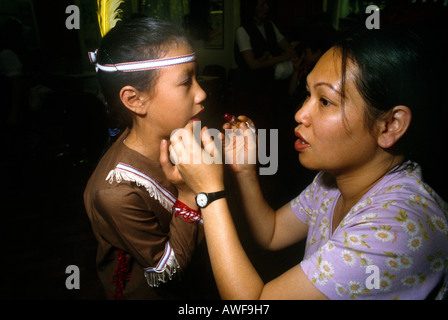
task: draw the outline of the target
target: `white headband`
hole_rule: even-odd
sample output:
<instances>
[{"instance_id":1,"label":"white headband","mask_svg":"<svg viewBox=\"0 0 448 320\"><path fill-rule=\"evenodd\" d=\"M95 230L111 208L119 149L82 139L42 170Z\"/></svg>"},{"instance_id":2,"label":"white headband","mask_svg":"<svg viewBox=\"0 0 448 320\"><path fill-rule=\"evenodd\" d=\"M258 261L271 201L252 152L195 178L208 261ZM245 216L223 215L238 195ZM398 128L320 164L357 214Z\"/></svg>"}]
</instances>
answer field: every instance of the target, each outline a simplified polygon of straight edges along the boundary
<instances>
[{"instance_id":1,"label":"white headband","mask_svg":"<svg viewBox=\"0 0 448 320\"><path fill-rule=\"evenodd\" d=\"M101 65L97 62L97 55L98 49L94 52L89 52L89 58L91 63L95 65L97 71L99 69L106 72L114 72L119 71L126 72L141 71L159 68L180 64L192 62L196 61L196 57L194 53L188 55L159 59L143 61L129 62L115 64L111 64Z\"/></svg>"}]
</instances>

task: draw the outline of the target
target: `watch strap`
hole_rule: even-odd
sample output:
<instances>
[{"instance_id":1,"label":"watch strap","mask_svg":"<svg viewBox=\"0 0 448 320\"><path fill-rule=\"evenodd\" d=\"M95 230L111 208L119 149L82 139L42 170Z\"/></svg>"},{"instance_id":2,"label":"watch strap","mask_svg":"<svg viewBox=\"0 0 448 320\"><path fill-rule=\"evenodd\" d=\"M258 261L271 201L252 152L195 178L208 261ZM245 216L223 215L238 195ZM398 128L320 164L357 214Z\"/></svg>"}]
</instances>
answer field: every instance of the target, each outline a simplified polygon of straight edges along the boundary
<instances>
[{"instance_id":1,"label":"watch strap","mask_svg":"<svg viewBox=\"0 0 448 320\"><path fill-rule=\"evenodd\" d=\"M226 196L226 193L223 189L222 191L214 192L207 193L209 201L208 202L209 204L216 200L223 198Z\"/></svg>"}]
</instances>

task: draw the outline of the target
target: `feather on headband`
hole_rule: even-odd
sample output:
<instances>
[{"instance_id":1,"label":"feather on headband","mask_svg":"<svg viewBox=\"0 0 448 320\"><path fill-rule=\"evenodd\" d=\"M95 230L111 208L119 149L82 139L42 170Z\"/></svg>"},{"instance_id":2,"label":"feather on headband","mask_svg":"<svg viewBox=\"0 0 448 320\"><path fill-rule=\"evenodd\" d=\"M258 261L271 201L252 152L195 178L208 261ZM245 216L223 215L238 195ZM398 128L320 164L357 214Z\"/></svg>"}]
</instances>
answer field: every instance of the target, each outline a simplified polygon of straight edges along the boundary
<instances>
[{"instance_id":1,"label":"feather on headband","mask_svg":"<svg viewBox=\"0 0 448 320\"><path fill-rule=\"evenodd\" d=\"M123 11L118 7L125 1L121 0L97 0L98 9L97 13L99 26L100 27L101 37L104 37L105 34L116 25L117 22L120 21L119 14Z\"/></svg>"}]
</instances>

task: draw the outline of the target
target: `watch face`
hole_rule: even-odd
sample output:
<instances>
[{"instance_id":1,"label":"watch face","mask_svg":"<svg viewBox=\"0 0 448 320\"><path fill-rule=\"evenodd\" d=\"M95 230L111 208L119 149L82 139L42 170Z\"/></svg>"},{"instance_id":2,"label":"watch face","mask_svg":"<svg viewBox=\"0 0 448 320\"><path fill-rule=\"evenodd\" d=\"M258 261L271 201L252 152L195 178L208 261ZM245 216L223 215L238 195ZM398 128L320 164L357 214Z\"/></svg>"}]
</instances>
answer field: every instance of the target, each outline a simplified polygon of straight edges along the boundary
<instances>
[{"instance_id":1,"label":"watch face","mask_svg":"<svg viewBox=\"0 0 448 320\"><path fill-rule=\"evenodd\" d=\"M208 202L208 198L206 194L202 193L199 193L196 198L197 205L200 207L204 207L206 206Z\"/></svg>"}]
</instances>

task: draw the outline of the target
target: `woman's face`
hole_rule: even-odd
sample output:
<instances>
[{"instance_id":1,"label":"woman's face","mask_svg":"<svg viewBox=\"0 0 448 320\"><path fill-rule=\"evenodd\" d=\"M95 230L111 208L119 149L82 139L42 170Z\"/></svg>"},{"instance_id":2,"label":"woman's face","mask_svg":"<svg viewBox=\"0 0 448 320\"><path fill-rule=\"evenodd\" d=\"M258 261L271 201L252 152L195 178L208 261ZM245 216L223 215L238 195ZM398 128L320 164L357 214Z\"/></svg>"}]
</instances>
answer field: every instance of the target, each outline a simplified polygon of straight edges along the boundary
<instances>
[{"instance_id":1,"label":"woman's face","mask_svg":"<svg viewBox=\"0 0 448 320\"><path fill-rule=\"evenodd\" d=\"M355 75L358 68L351 61L347 61L344 106L341 106L341 90L342 60L340 51L332 48L323 55L307 78L307 90L309 95L301 108L295 115L295 119L299 124L294 131L298 139L294 145L299 154L299 160L303 166L312 170L321 170L336 174L343 173L349 170L360 168L374 157L378 149L377 143L364 122L365 103L355 86Z\"/></svg>"},{"instance_id":2,"label":"woman's face","mask_svg":"<svg viewBox=\"0 0 448 320\"><path fill-rule=\"evenodd\" d=\"M268 2L267 0L258 0L255 11L256 17L261 20L266 19L268 14L269 7Z\"/></svg>"},{"instance_id":3,"label":"woman's face","mask_svg":"<svg viewBox=\"0 0 448 320\"><path fill-rule=\"evenodd\" d=\"M157 131L162 138L168 138L172 131L179 128L183 128L191 119L197 118L199 114L204 110L202 103L206 98L206 94L197 82L196 76L197 64L194 62L165 67L160 69L160 73L155 87L149 99L148 118L151 123L152 129ZM166 54L166 57L172 57L190 54L194 51L189 45L184 44L174 47Z\"/></svg>"}]
</instances>

